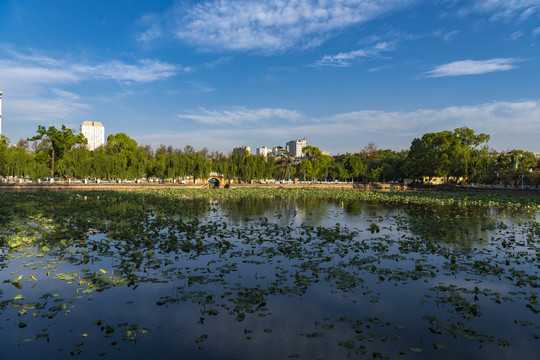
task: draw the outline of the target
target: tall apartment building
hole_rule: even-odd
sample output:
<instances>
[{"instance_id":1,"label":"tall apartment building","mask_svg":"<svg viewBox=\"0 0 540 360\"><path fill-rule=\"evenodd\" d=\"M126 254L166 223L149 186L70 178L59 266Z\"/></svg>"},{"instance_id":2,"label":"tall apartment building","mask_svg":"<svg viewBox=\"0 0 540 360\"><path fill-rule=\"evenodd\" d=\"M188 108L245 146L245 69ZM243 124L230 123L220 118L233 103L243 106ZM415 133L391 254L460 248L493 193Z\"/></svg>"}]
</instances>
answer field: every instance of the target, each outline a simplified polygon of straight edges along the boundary
<instances>
[{"instance_id":1,"label":"tall apartment building","mask_svg":"<svg viewBox=\"0 0 540 360\"><path fill-rule=\"evenodd\" d=\"M304 156L302 151L305 146L307 146L307 142L306 138L301 140L295 140L289 141L286 145L286 150L289 154L290 157L300 157Z\"/></svg>"},{"instance_id":2,"label":"tall apartment building","mask_svg":"<svg viewBox=\"0 0 540 360\"><path fill-rule=\"evenodd\" d=\"M282 156L283 150L281 150L282 148L278 146L272 148L272 153L275 157Z\"/></svg>"},{"instance_id":3,"label":"tall apartment building","mask_svg":"<svg viewBox=\"0 0 540 360\"><path fill-rule=\"evenodd\" d=\"M271 153L271 150L267 147L261 147L256 149L256 155L261 155L266 156Z\"/></svg>"},{"instance_id":4,"label":"tall apartment building","mask_svg":"<svg viewBox=\"0 0 540 360\"><path fill-rule=\"evenodd\" d=\"M80 127L80 133L84 135L88 141L87 148L92 151L96 149L101 146L105 145L105 134L103 125L99 122L89 121L84 121Z\"/></svg>"},{"instance_id":5,"label":"tall apartment building","mask_svg":"<svg viewBox=\"0 0 540 360\"><path fill-rule=\"evenodd\" d=\"M233 153L236 152L240 154L240 155L244 153L244 152L248 152L246 153L249 154L251 153L250 148L249 146L239 146L241 147L237 147L233 148Z\"/></svg>"}]
</instances>

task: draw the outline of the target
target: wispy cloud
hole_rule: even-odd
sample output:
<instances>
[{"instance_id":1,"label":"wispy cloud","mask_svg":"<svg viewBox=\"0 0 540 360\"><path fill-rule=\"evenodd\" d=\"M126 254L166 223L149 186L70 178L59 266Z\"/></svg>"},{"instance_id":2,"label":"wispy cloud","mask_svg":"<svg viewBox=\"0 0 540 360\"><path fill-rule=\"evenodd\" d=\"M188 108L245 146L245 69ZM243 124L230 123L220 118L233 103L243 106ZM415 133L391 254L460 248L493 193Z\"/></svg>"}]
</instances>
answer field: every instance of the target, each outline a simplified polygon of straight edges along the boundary
<instances>
[{"instance_id":1,"label":"wispy cloud","mask_svg":"<svg viewBox=\"0 0 540 360\"><path fill-rule=\"evenodd\" d=\"M128 63L118 60L114 60L93 64L74 62L63 59L57 59L39 54L27 54L10 51L11 59L0 61L0 73L5 77L36 83L56 83L77 82L88 79L109 79L124 82L145 83L165 79L183 72L192 72L193 68L166 63L156 60L142 59L134 63Z\"/></svg>"},{"instance_id":2,"label":"wispy cloud","mask_svg":"<svg viewBox=\"0 0 540 360\"><path fill-rule=\"evenodd\" d=\"M161 25L157 16L152 14L146 14L141 18L139 22L142 26L146 28L146 30L138 35L137 41L144 42L148 42L161 37L163 33Z\"/></svg>"},{"instance_id":3,"label":"wispy cloud","mask_svg":"<svg viewBox=\"0 0 540 360\"><path fill-rule=\"evenodd\" d=\"M77 94L62 88L91 80L112 80L126 84L147 83L165 79L191 69L154 60L143 59L132 64L117 60L92 64L70 61L69 57L51 56L33 51L19 52L6 45L4 52L4 59L0 60L0 88L4 90L6 102L9 98L9 105L5 110L11 117L23 121L44 121L48 122L63 121L75 116L91 107Z\"/></svg>"},{"instance_id":4,"label":"wispy cloud","mask_svg":"<svg viewBox=\"0 0 540 360\"><path fill-rule=\"evenodd\" d=\"M213 110L209 110L202 108L195 113L176 115L181 119L190 120L205 124L228 125L239 125L246 122L253 123L275 119L296 120L300 118L301 114L295 111L277 108L247 109L249 108L240 107L229 110L223 110L219 111Z\"/></svg>"},{"instance_id":5,"label":"wispy cloud","mask_svg":"<svg viewBox=\"0 0 540 360\"><path fill-rule=\"evenodd\" d=\"M320 1L298 0L293 1L271 0L244 1L240 0L223 1L219 0L207 0L194 5L179 4L164 15L162 22L175 24L171 30L176 38L205 49L232 50L254 50L266 53L280 52L294 47L307 48L319 45L343 29L375 19L395 10L403 8L415 2L415 0L332 0ZM153 23L139 38L144 40L146 33L157 26Z\"/></svg>"},{"instance_id":6,"label":"wispy cloud","mask_svg":"<svg viewBox=\"0 0 540 360\"><path fill-rule=\"evenodd\" d=\"M523 32L521 30L517 30L510 35L509 40L515 41L520 39L523 35Z\"/></svg>"},{"instance_id":7,"label":"wispy cloud","mask_svg":"<svg viewBox=\"0 0 540 360\"><path fill-rule=\"evenodd\" d=\"M458 30L453 30L442 34L442 37L445 42L451 42L454 37L461 32Z\"/></svg>"},{"instance_id":8,"label":"wispy cloud","mask_svg":"<svg viewBox=\"0 0 540 360\"><path fill-rule=\"evenodd\" d=\"M194 90L193 91L195 92L206 93L215 91L215 89L211 87L205 85L199 82L193 81L187 81L186 83L190 85Z\"/></svg>"},{"instance_id":9,"label":"wispy cloud","mask_svg":"<svg viewBox=\"0 0 540 360\"><path fill-rule=\"evenodd\" d=\"M233 58L232 56L222 56L217 59L213 61L205 63L204 66L205 68L212 69L221 66L221 65L229 63Z\"/></svg>"},{"instance_id":10,"label":"wispy cloud","mask_svg":"<svg viewBox=\"0 0 540 360\"><path fill-rule=\"evenodd\" d=\"M474 75L484 74L493 72L508 71L516 68L515 64L524 60L517 58L494 58L496 59L482 60L463 60L437 66L432 70L426 73L426 77L446 77L451 76Z\"/></svg>"},{"instance_id":11,"label":"wispy cloud","mask_svg":"<svg viewBox=\"0 0 540 360\"><path fill-rule=\"evenodd\" d=\"M396 41L392 42L382 42L378 43L373 46L367 48L346 52L339 53L335 55L326 55L321 59L314 63L313 66L318 67L328 66L335 67L346 67L350 66L354 62L366 58L379 56L381 53L395 50L396 46Z\"/></svg>"},{"instance_id":12,"label":"wispy cloud","mask_svg":"<svg viewBox=\"0 0 540 360\"><path fill-rule=\"evenodd\" d=\"M465 14L473 12L487 13L491 15L491 20L510 19L524 20L535 14L540 12L540 0L476 0L473 4L462 9L461 12Z\"/></svg>"},{"instance_id":13,"label":"wispy cloud","mask_svg":"<svg viewBox=\"0 0 540 360\"><path fill-rule=\"evenodd\" d=\"M9 115L8 119L16 119L20 121L53 122L64 121L71 121L73 116L80 111L90 109L89 105L82 102L78 99L68 96L61 96L57 95L44 101L43 98L36 98L32 97L24 98L17 98L11 99L11 94L7 94L6 101L9 101Z\"/></svg>"},{"instance_id":14,"label":"wispy cloud","mask_svg":"<svg viewBox=\"0 0 540 360\"><path fill-rule=\"evenodd\" d=\"M134 64L130 64L119 61L112 61L96 64L98 65L88 65L72 64L69 68L75 75L84 78L94 78L109 79L124 82L146 83L168 78L173 76L181 72L191 72L193 68L182 68L178 66L154 60L143 59Z\"/></svg>"},{"instance_id":15,"label":"wispy cloud","mask_svg":"<svg viewBox=\"0 0 540 360\"><path fill-rule=\"evenodd\" d=\"M432 109L428 108L406 111L362 110L316 118L312 118L295 110L273 109L259 109L251 110L243 108L229 111L217 111L202 109L195 118L191 115L179 117L183 118L220 126L179 132L146 134L139 138L144 142L151 142L153 146L166 143L179 147L189 144L200 147L216 144L218 150L226 152L238 145L247 145L253 147L282 145L293 138L306 137L310 144L332 152L357 152L366 144L376 138L384 139L385 143L378 143L379 148L408 149L414 137L419 137L428 132L436 132L466 126L478 132L491 134L490 145L499 150L510 148L517 148L532 151L537 142L536 138L540 130L540 101L528 99L528 101L483 103L471 106L454 106ZM273 118L273 113L283 114L284 122L268 121ZM243 126L229 126L232 122ZM394 131L388 132L391 127Z\"/></svg>"}]
</instances>

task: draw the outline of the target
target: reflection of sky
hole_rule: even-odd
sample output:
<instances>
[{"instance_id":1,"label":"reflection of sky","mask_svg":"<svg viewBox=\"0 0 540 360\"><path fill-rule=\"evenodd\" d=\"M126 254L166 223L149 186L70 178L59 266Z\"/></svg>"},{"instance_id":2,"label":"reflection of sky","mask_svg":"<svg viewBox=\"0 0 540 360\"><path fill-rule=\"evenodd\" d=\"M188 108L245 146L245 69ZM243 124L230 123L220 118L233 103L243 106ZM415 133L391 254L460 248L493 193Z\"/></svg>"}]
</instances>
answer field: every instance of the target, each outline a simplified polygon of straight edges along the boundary
<instances>
[{"instance_id":1,"label":"reflection of sky","mask_svg":"<svg viewBox=\"0 0 540 360\"><path fill-rule=\"evenodd\" d=\"M411 355L409 347L420 347L426 350L414 358L453 359L463 357L485 359L509 355L524 358L535 353L534 341L528 328L514 325L513 321L532 319L532 313L526 308L522 297L517 297L515 302L497 303L482 295L478 302L483 315L468 321L449 311L455 309L452 304L439 304L434 301L436 294L429 289L442 284L472 289L476 286L506 295L511 291L527 291L495 278L464 273L453 276L442 271L433 278L393 281L387 276L382 280L374 273L350 266L345 270L357 272L357 278L364 280L348 292L337 289L321 270L317 281L309 285L305 294L290 293L270 295L265 298L267 311L246 312L246 319L240 323L226 308L214 304L200 305L188 300L159 306L155 303L164 297L176 295L178 287L213 295L218 303L230 307L237 292L244 288L269 288L276 279L276 273L286 272L287 279L281 287L294 286L293 277L298 265L307 259L290 259L279 255L257 264L242 262L258 258L244 255L253 247L270 246L274 240L287 242L301 234L300 225L334 227L336 223L358 232L355 240L389 241L420 236L407 228L399 231L397 222L409 225L412 217L430 214L416 209L390 209L365 203L357 204L328 203L313 201L256 201L239 206L230 205L212 211L204 221L222 221L240 229L258 226L257 219L264 215L272 223L295 228L290 239L265 239L264 245L242 244L236 249L245 252L234 256L203 255L191 260L189 254L179 253L177 262L167 266L181 269L184 275L194 274L216 279L217 267L235 263L238 268L218 281L190 286L185 278L154 283L140 283L137 289L120 286L87 295L77 292L78 286L53 278L59 272L106 269L109 273L119 261L117 252L102 256L101 260L78 266L67 263L54 264L58 268L44 269L39 263L36 270L23 266L23 262L37 260L47 265L48 256L39 259L22 257L11 259L2 271L5 279L13 279L22 274L25 281L34 273L38 282L22 281L22 290L7 283L0 284L1 300L10 299L20 293L29 298L23 302L45 302L39 297L46 293L59 294L58 298L49 298L46 305L35 318L29 314L17 316L19 309L8 306L0 315L1 354L6 358L67 358L77 342L84 340L82 358L95 358L101 352L114 359L163 358L216 359L275 359L298 353L303 358L347 358L348 350L336 345L341 341L354 340L357 347L362 342L368 349L368 358L375 350L391 358L401 349ZM429 325L424 315L436 316L442 321L462 321L483 333L509 338L512 348L503 348L491 342L481 345L478 341L432 334L426 329ZM355 340L356 333L347 324L337 320L344 316L370 324L366 317L382 320L370 328L363 327L362 335L377 334L372 342ZM410 259L420 259L425 255L413 252L405 255L406 260L380 259L374 266L393 270L409 270L415 267ZM517 221L502 214L490 214L511 227L507 230L492 229L483 232L488 237L512 232L522 239ZM486 219L466 213L462 218L454 217L448 221L452 226L461 220L475 229L470 235L476 239ZM123 342L121 333L124 324L150 329L150 333L136 335L134 341ZM42 317L52 307L67 302L67 307L50 320ZM116 329L110 338L93 322L101 319ZM426 262L440 268L447 259L438 255L430 255ZM350 258L333 255L333 260L320 266L337 267L342 260L345 264ZM204 324L198 324L202 310L217 309L219 316L204 315ZM435 352L432 345L437 342L445 343L449 349L444 352ZM401 340L381 341L381 336L403 335ZM311 339L301 335L319 331L325 336ZM373 223L379 224L380 232L372 235L368 228ZM49 333L49 342L34 337L44 331ZM146 271L155 277L164 267ZM321 329L326 322L336 326L331 330ZM198 343L194 340L207 333L208 339ZM19 329L20 321L26 322L29 326ZM396 246L390 246L389 254L396 250ZM32 339L29 343L22 344L22 339ZM403 330L396 329L396 325L406 326ZM375 255L370 251L359 256ZM272 329L271 333L263 332L267 328ZM494 250L487 245L484 250ZM501 257L509 255L501 251Z\"/></svg>"}]
</instances>

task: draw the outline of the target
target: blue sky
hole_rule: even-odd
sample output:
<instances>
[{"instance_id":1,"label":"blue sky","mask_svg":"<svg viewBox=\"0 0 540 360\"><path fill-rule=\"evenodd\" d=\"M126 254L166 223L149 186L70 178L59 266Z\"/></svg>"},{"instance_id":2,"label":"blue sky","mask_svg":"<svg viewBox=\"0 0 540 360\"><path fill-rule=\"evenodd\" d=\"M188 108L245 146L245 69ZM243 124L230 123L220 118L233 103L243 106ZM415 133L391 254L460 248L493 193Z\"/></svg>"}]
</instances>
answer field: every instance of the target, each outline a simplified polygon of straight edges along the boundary
<instances>
[{"instance_id":1,"label":"blue sky","mask_svg":"<svg viewBox=\"0 0 540 360\"><path fill-rule=\"evenodd\" d=\"M0 89L2 93L2 133L13 141L35 135L38 126L65 125L77 130L83 121L102 121L107 134L124 132L141 144L205 147L227 153L235 146L246 145L252 147L285 145L288 140L306 138L309 144L334 153L357 152L371 141L379 148L407 149L416 136L465 126L491 135L490 145L498 151L516 148L540 153L540 0L385 0L143 1L1 0L0 5Z\"/></svg>"}]
</instances>

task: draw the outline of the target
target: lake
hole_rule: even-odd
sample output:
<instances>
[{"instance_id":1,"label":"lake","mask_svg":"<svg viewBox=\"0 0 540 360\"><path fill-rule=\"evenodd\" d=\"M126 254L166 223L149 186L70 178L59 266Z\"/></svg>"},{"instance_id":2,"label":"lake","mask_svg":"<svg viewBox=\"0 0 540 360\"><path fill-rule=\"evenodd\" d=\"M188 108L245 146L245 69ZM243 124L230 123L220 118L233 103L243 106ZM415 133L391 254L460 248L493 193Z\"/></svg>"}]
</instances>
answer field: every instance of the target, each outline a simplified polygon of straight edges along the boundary
<instances>
[{"instance_id":1,"label":"lake","mask_svg":"<svg viewBox=\"0 0 540 360\"><path fill-rule=\"evenodd\" d=\"M539 357L540 321L538 295L540 264L540 225L537 207L476 201L417 201L414 195L397 199L372 196L357 198L353 195L312 196L307 193L236 193L232 190L208 191L168 191L158 192L117 192L0 194L1 210L0 266L3 281L0 285L0 359L30 358L193 359L345 359L349 358L430 359L531 359Z\"/></svg>"}]
</instances>

